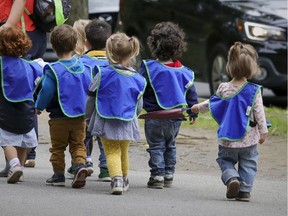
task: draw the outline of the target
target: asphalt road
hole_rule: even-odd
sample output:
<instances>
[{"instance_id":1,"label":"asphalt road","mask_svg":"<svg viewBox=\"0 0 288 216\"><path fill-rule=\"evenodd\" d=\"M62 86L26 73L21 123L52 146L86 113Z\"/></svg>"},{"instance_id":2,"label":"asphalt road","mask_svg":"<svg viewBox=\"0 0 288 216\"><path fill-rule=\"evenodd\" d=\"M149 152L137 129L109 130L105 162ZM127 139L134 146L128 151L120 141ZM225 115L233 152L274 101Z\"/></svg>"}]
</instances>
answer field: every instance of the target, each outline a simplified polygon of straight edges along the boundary
<instances>
[{"instance_id":1,"label":"asphalt road","mask_svg":"<svg viewBox=\"0 0 288 216\"><path fill-rule=\"evenodd\" d=\"M252 193L251 201L247 203L226 199L225 194L226 189L220 179L220 172L217 166L213 172L204 173L194 170L183 171L175 173L175 179L172 188L160 190L150 189L145 186L150 174L147 168L147 160L132 158L129 175L130 183L130 190L121 196L114 196L109 194L110 184L97 181L97 176L99 169L95 168L96 173L87 179L86 187L79 189L75 189L71 188L72 179L66 179L66 187L60 187L45 186L45 182L52 174L52 169L49 160L50 155L49 150L50 142L48 138L47 127L43 133L43 125L47 125L47 121L43 121L39 126L39 130L42 131L41 141L37 149L37 153L36 168L24 168L24 182L13 184L6 184L6 178L0 178L0 216L59 216L82 216L95 215L108 216L112 215L121 216L206 216L287 216L287 172L285 178L268 178L264 176L257 176ZM209 93L205 92L205 84L200 83L196 83L197 90L200 97L209 97ZM0 152L1 157L0 162L0 168L4 168L4 161L3 152ZM71 160L68 151L66 153L66 163L68 167ZM93 157L98 158L96 151ZM133 144L130 149L133 153ZM143 154L147 153L143 150Z\"/></svg>"},{"instance_id":2,"label":"asphalt road","mask_svg":"<svg viewBox=\"0 0 288 216\"><path fill-rule=\"evenodd\" d=\"M287 181L277 179L271 180L264 177L257 177L252 194L251 201L248 203L225 199L225 187L219 178L219 174L211 173L202 173L189 171L175 174L174 187L167 189L148 189L146 185L149 175L149 171L137 170L131 170L129 174L130 183L130 187L129 191L120 196L109 195L110 184L97 181L97 176L98 170L90 177L88 177L86 187L79 189L75 189L71 188L72 179L66 179L66 187L61 187L45 186L45 180L51 176L52 172L51 166L49 162L49 144L40 144L37 148L37 162L35 168L24 168L24 181L16 184L6 184L6 178L0 178L0 216L49 216L53 215L58 216L80 216L95 215L108 216L112 215L123 216L193 216L283 216L287 215ZM70 158L68 152L66 154L66 163L70 164ZM0 159L0 168L4 167L4 158ZM143 163L147 164L147 161L139 161L138 159L137 163Z\"/></svg>"}]
</instances>

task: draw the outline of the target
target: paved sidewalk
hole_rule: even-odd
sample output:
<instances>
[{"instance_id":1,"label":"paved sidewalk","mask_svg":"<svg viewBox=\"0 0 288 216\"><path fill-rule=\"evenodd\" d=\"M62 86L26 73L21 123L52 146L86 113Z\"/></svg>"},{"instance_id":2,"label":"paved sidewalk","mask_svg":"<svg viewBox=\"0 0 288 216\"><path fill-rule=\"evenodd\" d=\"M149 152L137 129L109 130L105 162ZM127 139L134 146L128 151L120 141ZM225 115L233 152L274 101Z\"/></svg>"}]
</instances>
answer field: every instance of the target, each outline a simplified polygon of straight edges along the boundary
<instances>
[{"instance_id":1,"label":"paved sidewalk","mask_svg":"<svg viewBox=\"0 0 288 216\"><path fill-rule=\"evenodd\" d=\"M202 174L190 172L175 174L174 188L160 190L147 188L146 184L150 173L137 170L131 171L129 175L130 181L130 190L121 196L114 196L109 194L110 183L98 182L96 173L88 178L86 187L81 189L75 189L71 188L71 184L72 180L66 178L66 187L59 188L45 185L45 180L53 173L49 161L49 145L45 144L40 144L37 149L38 156L37 163L35 168L25 168L24 173L25 182L14 184L7 184L5 178L0 178L0 206L1 216L33 216L39 215L43 216L60 215L78 216L85 215L100 215L135 216L133 215L146 216L158 216L162 215L169 216L188 216L192 215L199 216L261 216L283 216L287 215L287 182L257 178L250 203L245 203L232 200L230 201L225 198L225 188L222 184L218 175L212 174ZM4 161L0 160L0 167L4 167ZM69 164L70 158L67 154L66 160ZM146 163L146 161L139 161L139 163Z\"/></svg>"},{"instance_id":2,"label":"paved sidewalk","mask_svg":"<svg viewBox=\"0 0 288 216\"><path fill-rule=\"evenodd\" d=\"M150 189L146 187L149 176L148 155L144 141L132 144L130 148L130 171L129 175L130 185L129 191L120 196L109 195L110 183L98 182L97 177L99 171L97 167L98 149L96 144L92 155L95 166L95 173L88 177L86 187L79 189L71 188L72 179L66 179L66 187L45 186L45 182L52 174L52 168L49 160L50 154L49 150L50 144L47 113L39 118L39 145L37 149L36 168L24 168L24 182L15 184L6 184L6 178L0 178L0 216L81 216L108 216L112 215L123 216L223 216L287 216L287 164L279 163L278 167L276 162L281 157L287 157L287 151L274 148L279 143L269 143L265 146L261 146L260 151L265 150L262 159L268 153L275 161L265 160L259 161L260 171L256 178L250 203L246 203L233 200L227 200L225 196L226 189L220 179L220 172L215 160L217 152L217 145L211 145L214 141L214 135L194 133L192 139L190 130L182 130L179 137L181 144L177 146L177 159L175 179L172 188L158 189ZM0 169L4 168L4 154L0 150ZM66 150L66 167L70 166L70 155ZM268 162L272 164L270 169ZM276 150L271 152L270 148Z\"/></svg>"}]
</instances>

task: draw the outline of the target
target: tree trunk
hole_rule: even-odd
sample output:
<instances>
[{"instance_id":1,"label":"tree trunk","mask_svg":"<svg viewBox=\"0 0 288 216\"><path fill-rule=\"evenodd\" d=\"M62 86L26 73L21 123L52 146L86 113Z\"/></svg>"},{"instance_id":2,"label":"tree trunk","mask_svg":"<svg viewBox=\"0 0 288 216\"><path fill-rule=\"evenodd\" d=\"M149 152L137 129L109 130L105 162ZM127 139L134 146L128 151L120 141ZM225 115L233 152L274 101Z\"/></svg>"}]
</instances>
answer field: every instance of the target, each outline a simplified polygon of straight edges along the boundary
<instances>
[{"instance_id":1,"label":"tree trunk","mask_svg":"<svg viewBox=\"0 0 288 216\"><path fill-rule=\"evenodd\" d=\"M70 25L73 25L74 22L79 19L88 19L88 0L71 0L71 13L66 23Z\"/></svg>"}]
</instances>

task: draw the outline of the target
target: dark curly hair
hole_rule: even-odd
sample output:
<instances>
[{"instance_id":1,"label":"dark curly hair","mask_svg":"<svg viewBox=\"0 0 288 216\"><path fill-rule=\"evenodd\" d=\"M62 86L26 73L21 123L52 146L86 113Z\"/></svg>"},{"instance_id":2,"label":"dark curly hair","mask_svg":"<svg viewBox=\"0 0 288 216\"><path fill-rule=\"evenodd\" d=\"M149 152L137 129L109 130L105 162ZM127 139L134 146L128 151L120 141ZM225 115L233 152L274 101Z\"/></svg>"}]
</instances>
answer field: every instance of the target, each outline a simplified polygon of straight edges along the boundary
<instances>
[{"instance_id":1,"label":"dark curly hair","mask_svg":"<svg viewBox=\"0 0 288 216\"><path fill-rule=\"evenodd\" d=\"M183 52L187 51L186 50L185 34L183 30L176 24L171 22L162 22L155 25L147 39L147 42L151 52L152 56L152 57L156 58L161 61L170 59L175 60L181 57Z\"/></svg>"},{"instance_id":2,"label":"dark curly hair","mask_svg":"<svg viewBox=\"0 0 288 216\"><path fill-rule=\"evenodd\" d=\"M31 47L32 43L27 34L23 33L21 29L17 27L7 27L9 28L5 28L0 31L0 55L5 55L10 56L19 57L26 53Z\"/></svg>"}]
</instances>

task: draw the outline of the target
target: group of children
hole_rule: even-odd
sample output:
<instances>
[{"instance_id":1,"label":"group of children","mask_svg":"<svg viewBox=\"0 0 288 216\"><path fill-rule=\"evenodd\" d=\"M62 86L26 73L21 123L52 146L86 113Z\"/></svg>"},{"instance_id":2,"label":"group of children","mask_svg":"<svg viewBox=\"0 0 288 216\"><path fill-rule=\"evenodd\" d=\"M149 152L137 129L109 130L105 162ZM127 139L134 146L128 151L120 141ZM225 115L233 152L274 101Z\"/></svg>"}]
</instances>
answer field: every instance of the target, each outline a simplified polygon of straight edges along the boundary
<instances>
[{"instance_id":1,"label":"group of children","mask_svg":"<svg viewBox=\"0 0 288 216\"><path fill-rule=\"evenodd\" d=\"M136 71L133 67L134 58L139 54L140 44L137 38L121 33L111 34L111 27L103 21L95 20L80 20L72 27L65 24L57 27L51 32L50 40L59 60L45 65L43 69L34 62L27 62L20 58L27 47L27 36L16 28L3 29L0 33L1 87L0 102L0 143L11 166L7 179L8 183L17 183L23 174L23 165L28 148L38 145L33 125L34 106L38 115L45 109L50 113L49 127L51 140L50 159L53 169L53 176L46 181L46 185L65 186L65 151L68 145L72 160L72 166L66 171L73 177L72 188L85 187L86 177L94 172L91 157L94 136L97 140L100 151L99 165L100 169L99 179L111 181L111 194L118 195L129 189L128 173L129 169L129 157L128 152L130 143L140 138L138 117L143 108L147 113L162 110L169 110L181 107L192 107L187 112L193 125L199 113L210 111L219 125L218 136L219 151L217 161L221 169L223 183L227 186L226 197L244 201L249 201L257 166L257 144L265 141L267 129L260 86L246 81L259 72L257 61L257 53L252 46L236 42L230 49L228 57L227 71L232 80L220 85L216 93L208 100L198 104L198 99L194 83L194 74L192 70L184 66L179 60L186 47L184 31L176 24L171 22L161 22L152 29L147 42L154 60L143 60L140 68ZM157 119L145 119L145 134L148 145L150 176L146 187L159 189L172 186L175 171L176 157L176 140L183 118ZM32 97L41 82L36 102ZM231 128L231 124L240 126ZM238 162L238 170L234 167ZM16 38L20 42L15 44Z\"/></svg>"}]
</instances>

